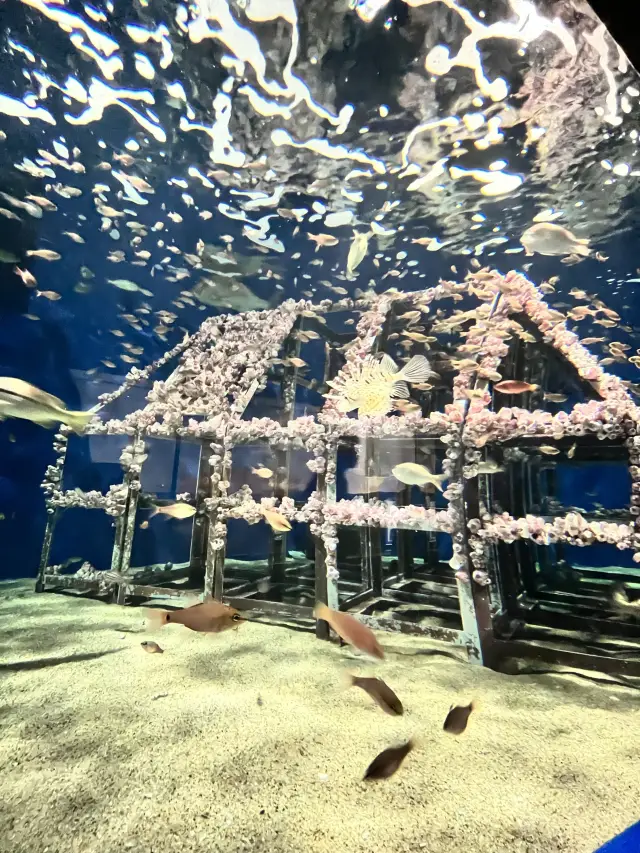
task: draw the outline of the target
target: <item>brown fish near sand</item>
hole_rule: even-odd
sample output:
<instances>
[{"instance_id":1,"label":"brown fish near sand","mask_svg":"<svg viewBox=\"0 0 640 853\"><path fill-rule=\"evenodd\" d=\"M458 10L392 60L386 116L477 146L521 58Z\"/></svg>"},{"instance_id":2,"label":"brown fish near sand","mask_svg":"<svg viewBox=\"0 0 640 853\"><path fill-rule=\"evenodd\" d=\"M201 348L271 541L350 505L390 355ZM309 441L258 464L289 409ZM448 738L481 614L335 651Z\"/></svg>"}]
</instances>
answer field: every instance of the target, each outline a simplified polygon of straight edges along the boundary
<instances>
[{"instance_id":1,"label":"brown fish near sand","mask_svg":"<svg viewBox=\"0 0 640 853\"><path fill-rule=\"evenodd\" d=\"M403 761L408 754L414 747L414 741L410 740L400 746L388 748L378 755L369 766L364 776L364 780L369 779L384 779L389 778L396 773Z\"/></svg>"},{"instance_id":2,"label":"brown fish near sand","mask_svg":"<svg viewBox=\"0 0 640 853\"><path fill-rule=\"evenodd\" d=\"M160 654L164 653L164 649L163 649L156 643L152 641L142 641L141 645L144 651L150 654Z\"/></svg>"},{"instance_id":3,"label":"brown fish near sand","mask_svg":"<svg viewBox=\"0 0 640 853\"><path fill-rule=\"evenodd\" d=\"M393 690L382 680L378 678L366 677L362 677L350 675L351 685L359 687L365 691L387 714L394 716L402 715L404 711L402 703Z\"/></svg>"},{"instance_id":4,"label":"brown fish near sand","mask_svg":"<svg viewBox=\"0 0 640 853\"><path fill-rule=\"evenodd\" d=\"M314 609L314 618L326 621L331 627L344 641L366 653L380 659L384 659L384 653L373 632L365 625L349 614L330 609L326 604L318 603Z\"/></svg>"},{"instance_id":5,"label":"brown fish near sand","mask_svg":"<svg viewBox=\"0 0 640 853\"><path fill-rule=\"evenodd\" d=\"M193 631L207 633L217 633L234 628L240 625L244 620L236 609L213 599L193 605L189 607L173 611L158 609L148 609L146 613L150 628L159 628L169 624L181 624Z\"/></svg>"},{"instance_id":6,"label":"brown fish near sand","mask_svg":"<svg viewBox=\"0 0 640 853\"><path fill-rule=\"evenodd\" d=\"M443 727L444 731L454 735L458 735L464 732L467 726L470 715L476 706L472 702L466 706L451 706L444 723Z\"/></svg>"}]
</instances>

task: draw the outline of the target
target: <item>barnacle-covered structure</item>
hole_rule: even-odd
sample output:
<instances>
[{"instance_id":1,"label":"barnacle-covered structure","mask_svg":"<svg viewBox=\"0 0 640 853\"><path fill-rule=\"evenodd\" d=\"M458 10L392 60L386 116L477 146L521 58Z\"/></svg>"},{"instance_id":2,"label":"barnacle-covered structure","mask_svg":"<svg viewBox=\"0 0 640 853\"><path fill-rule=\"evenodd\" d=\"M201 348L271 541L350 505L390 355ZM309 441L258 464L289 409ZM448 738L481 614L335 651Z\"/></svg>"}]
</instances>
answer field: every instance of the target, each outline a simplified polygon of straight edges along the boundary
<instances>
[{"instance_id":1,"label":"barnacle-covered structure","mask_svg":"<svg viewBox=\"0 0 640 853\"><path fill-rule=\"evenodd\" d=\"M392 291L318 303L288 301L274 310L212 317L155 365L130 372L121 390L103 396L104 410L84 431L96 441L112 436L128 437L120 459L125 478L105 493L63 489L65 456L74 437L63 428L55 439L59 457L44 481L49 513L37 589L76 589L114 595L119 603L185 595L185 590L223 599L244 610L283 619L311 620L315 600L355 613L371 627L420 634L466 647L471 660L497 667L504 658L532 658L639 676L637 607L614 607L616 584L624 583L632 599L640 584L640 413L621 381L607 372L566 325L564 316L548 306L539 287L520 274L480 270L461 283L445 281L418 293ZM142 486L149 442L195 447L198 455L196 489L180 496L196 506L194 519L175 523L192 525L189 560L180 565L132 567L132 546L149 499ZM379 417L350 416L340 412L340 390L368 356L386 352L396 360L425 351L438 377L410 390L417 405ZM116 520L110 575L85 566L73 575L49 563L53 533L65 511L78 506L103 510ZM595 485L619 477L619 505L605 508L594 491L580 508L561 503L571 477L588 469ZM417 462L446 477L446 490L406 486L391 473L401 462ZM151 387L144 406L117 419L106 419L110 407L176 361L178 366ZM270 540L263 559L234 554L229 532L242 542L255 539L256 524ZM492 389L499 376L531 384L532 391L510 396ZM266 523L263 508L275 509L291 523L291 533L275 533ZM316 624L318 636L326 636L326 623Z\"/></svg>"}]
</instances>

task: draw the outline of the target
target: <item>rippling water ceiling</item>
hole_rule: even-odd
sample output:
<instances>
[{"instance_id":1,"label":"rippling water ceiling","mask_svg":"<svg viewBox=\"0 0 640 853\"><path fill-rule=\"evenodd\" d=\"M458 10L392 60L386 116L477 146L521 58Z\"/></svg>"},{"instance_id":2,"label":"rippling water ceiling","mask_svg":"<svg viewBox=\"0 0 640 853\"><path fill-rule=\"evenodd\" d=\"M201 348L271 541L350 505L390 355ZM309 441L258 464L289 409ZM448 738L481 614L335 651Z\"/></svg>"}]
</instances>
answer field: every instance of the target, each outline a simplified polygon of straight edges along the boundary
<instances>
[{"instance_id":1,"label":"rippling water ceiling","mask_svg":"<svg viewBox=\"0 0 640 853\"><path fill-rule=\"evenodd\" d=\"M554 304L588 273L593 288L617 293L618 311L638 273L606 242L629 233L637 170L636 106L640 84L626 57L586 2L456 2L452 0L321 0L208 0L180 5L152 0L90 4L22 0L4 7L0 104L4 298L15 302L27 317L66 322L74 369L123 372L131 365L148 363L199 325L204 312L258 308L294 297L388 288L419 289L472 260L502 269L529 268L521 236L533 225L555 223L569 232L561 247L524 241L533 258L530 275L538 282L553 269L567 275L549 301ZM347 265L353 242L361 240L365 256L356 271ZM583 260L580 276L558 265L563 251L567 262Z\"/></svg>"}]
</instances>

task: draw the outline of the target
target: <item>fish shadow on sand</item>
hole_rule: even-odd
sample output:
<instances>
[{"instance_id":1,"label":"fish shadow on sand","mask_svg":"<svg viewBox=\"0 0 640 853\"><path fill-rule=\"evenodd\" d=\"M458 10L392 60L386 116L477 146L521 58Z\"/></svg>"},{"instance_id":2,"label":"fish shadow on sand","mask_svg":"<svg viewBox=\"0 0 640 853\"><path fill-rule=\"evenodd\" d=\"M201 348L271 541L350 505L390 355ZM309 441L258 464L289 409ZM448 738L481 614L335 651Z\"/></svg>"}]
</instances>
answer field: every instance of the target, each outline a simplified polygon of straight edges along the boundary
<instances>
[{"instance_id":1,"label":"fish shadow on sand","mask_svg":"<svg viewBox=\"0 0 640 853\"><path fill-rule=\"evenodd\" d=\"M46 658L42 658L29 661L20 661L5 663L0 663L0 672L17 672L22 671L37 670L69 663L84 662L122 651L123 650L118 648L97 652L92 652L73 654L61 657Z\"/></svg>"},{"instance_id":2,"label":"fish shadow on sand","mask_svg":"<svg viewBox=\"0 0 640 853\"><path fill-rule=\"evenodd\" d=\"M468 661L459 654L443 649L417 649L410 652L400 648L395 648L391 645L385 642L384 647L385 653L392 655L396 655L401 658L404 657L444 657L455 661L467 665Z\"/></svg>"},{"instance_id":3,"label":"fish shadow on sand","mask_svg":"<svg viewBox=\"0 0 640 853\"><path fill-rule=\"evenodd\" d=\"M312 622L310 620L308 624L298 624L284 620L282 621L267 615L253 614L249 617L246 612L242 615L248 618L251 623L255 623L272 627L283 628L295 632L312 634L313 632Z\"/></svg>"},{"instance_id":4,"label":"fish shadow on sand","mask_svg":"<svg viewBox=\"0 0 640 853\"><path fill-rule=\"evenodd\" d=\"M249 643L226 648L221 650L212 648L201 654L190 655L187 662L187 670L192 677L200 679L204 677L208 680L228 677L228 664L232 664L233 660L250 656L264 655L264 646L259 643Z\"/></svg>"},{"instance_id":5,"label":"fish shadow on sand","mask_svg":"<svg viewBox=\"0 0 640 853\"><path fill-rule=\"evenodd\" d=\"M597 699L597 695L587 688L570 680L574 678L594 684L617 689L622 688L627 690L636 691L640 690L640 680L632 681L622 676L609 679L576 671L558 671L550 669L527 667L517 673L510 674L510 677L527 675L536 677L540 684L552 685L557 679L566 680L565 695L585 693L591 704ZM609 708L607 703L604 707Z\"/></svg>"},{"instance_id":6,"label":"fish shadow on sand","mask_svg":"<svg viewBox=\"0 0 640 853\"><path fill-rule=\"evenodd\" d=\"M91 624L76 623L60 624L49 623L45 626L32 628L26 623L22 623L16 628L0 628L0 646L3 650L2 658L8 658L10 653L30 655L52 653L57 653L58 657L63 657L67 646L71 644L75 647L83 644L83 635L96 636L96 626ZM111 642L105 638L105 643Z\"/></svg>"}]
</instances>

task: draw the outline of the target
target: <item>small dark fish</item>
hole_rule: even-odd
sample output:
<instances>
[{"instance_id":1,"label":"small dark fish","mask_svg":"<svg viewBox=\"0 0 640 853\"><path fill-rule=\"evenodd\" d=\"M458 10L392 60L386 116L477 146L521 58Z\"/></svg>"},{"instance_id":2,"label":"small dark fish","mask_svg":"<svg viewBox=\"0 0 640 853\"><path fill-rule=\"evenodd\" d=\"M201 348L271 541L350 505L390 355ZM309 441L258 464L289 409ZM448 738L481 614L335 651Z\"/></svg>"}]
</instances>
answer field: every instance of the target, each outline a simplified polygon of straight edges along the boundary
<instances>
[{"instance_id":1,"label":"small dark fish","mask_svg":"<svg viewBox=\"0 0 640 853\"><path fill-rule=\"evenodd\" d=\"M141 645L145 652L151 654L164 653L164 650L156 643L152 641L145 641L141 643Z\"/></svg>"},{"instance_id":2,"label":"small dark fish","mask_svg":"<svg viewBox=\"0 0 640 853\"><path fill-rule=\"evenodd\" d=\"M474 703L472 702L467 706L451 706L444 723L443 730L451 734L458 735L464 732L467 726L470 714L474 709Z\"/></svg>"},{"instance_id":3,"label":"small dark fish","mask_svg":"<svg viewBox=\"0 0 640 853\"><path fill-rule=\"evenodd\" d=\"M352 686L361 687L382 709L386 713L394 716L403 714L404 709L401 701L390 687L382 680L378 678L353 676L350 676Z\"/></svg>"},{"instance_id":4,"label":"small dark fish","mask_svg":"<svg viewBox=\"0 0 640 853\"><path fill-rule=\"evenodd\" d=\"M400 767L404 759L414 747L414 741L410 740L400 746L388 748L378 755L369 766L365 774L364 779L383 779L390 778Z\"/></svg>"}]
</instances>

